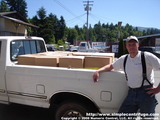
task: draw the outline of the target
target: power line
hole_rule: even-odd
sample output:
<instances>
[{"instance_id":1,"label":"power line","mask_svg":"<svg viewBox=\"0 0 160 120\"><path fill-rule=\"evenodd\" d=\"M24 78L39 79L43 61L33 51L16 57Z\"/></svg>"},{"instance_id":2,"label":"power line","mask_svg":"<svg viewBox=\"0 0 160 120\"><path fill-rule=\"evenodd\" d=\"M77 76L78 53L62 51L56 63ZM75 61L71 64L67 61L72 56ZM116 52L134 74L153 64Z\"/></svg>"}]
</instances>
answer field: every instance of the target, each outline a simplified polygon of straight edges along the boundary
<instances>
[{"instance_id":1,"label":"power line","mask_svg":"<svg viewBox=\"0 0 160 120\"><path fill-rule=\"evenodd\" d=\"M55 2L68 12L76 18L83 22L85 22L83 20L78 17L69 9L58 0L54 0Z\"/></svg>"},{"instance_id":2,"label":"power line","mask_svg":"<svg viewBox=\"0 0 160 120\"><path fill-rule=\"evenodd\" d=\"M80 18L85 15L87 15L85 14L87 13L83 14L74 18L73 18L67 21L71 21L75 19Z\"/></svg>"},{"instance_id":3,"label":"power line","mask_svg":"<svg viewBox=\"0 0 160 120\"><path fill-rule=\"evenodd\" d=\"M102 23L106 23L104 22L109 23L114 23L115 21L116 25L118 21L119 23L119 20L116 20L102 16L98 15L95 15L91 13L90 15L95 21L99 22L100 20L100 22L105 21ZM127 22L122 22L125 24L127 24ZM96 21L96 19L97 19L97 20ZM108 20L110 21L107 21Z\"/></svg>"},{"instance_id":4,"label":"power line","mask_svg":"<svg viewBox=\"0 0 160 120\"><path fill-rule=\"evenodd\" d=\"M86 15L86 13L81 15L76 17L66 21L68 22L66 23L71 23L72 24L77 21L78 18L82 18L85 14ZM83 25L85 22L86 21L83 21Z\"/></svg>"},{"instance_id":5,"label":"power line","mask_svg":"<svg viewBox=\"0 0 160 120\"><path fill-rule=\"evenodd\" d=\"M99 21L99 18L94 15L91 13L90 15L95 21Z\"/></svg>"}]
</instances>

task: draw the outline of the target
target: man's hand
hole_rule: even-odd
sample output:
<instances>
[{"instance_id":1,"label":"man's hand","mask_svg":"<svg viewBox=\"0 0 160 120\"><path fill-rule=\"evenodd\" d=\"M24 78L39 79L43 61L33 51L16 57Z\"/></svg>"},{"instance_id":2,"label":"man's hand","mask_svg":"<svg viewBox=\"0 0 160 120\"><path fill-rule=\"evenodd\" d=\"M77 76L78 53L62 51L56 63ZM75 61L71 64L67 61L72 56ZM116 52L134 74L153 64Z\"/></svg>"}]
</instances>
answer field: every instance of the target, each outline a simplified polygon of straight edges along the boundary
<instances>
[{"instance_id":1,"label":"man's hand","mask_svg":"<svg viewBox=\"0 0 160 120\"><path fill-rule=\"evenodd\" d=\"M101 68L94 72L93 77L93 81L96 82L97 82L99 78L99 74L102 72L109 71L111 71L113 68L112 64L109 64Z\"/></svg>"},{"instance_id":2,"label":"man's hand","mask_svg":"<svg viewBox=\"0 0 160 120\"><path fill-rule=\"evenodd\" d=\"M99 72L97 71L95 71L93 75L93 80L94 82L98 82L99 76Z\"/></svg>"},{"instance_id":3,"label":"man's hand","mask_svg":"<svg viewBox=\"0 0 160 120\"><path fill-rule=\"evenodd\" d=\"M160 84L156 87L144 89L148 91L146 93L151 95L152 98L154 95L159 93L160 91Z\"/></svg>"}]
</instances>

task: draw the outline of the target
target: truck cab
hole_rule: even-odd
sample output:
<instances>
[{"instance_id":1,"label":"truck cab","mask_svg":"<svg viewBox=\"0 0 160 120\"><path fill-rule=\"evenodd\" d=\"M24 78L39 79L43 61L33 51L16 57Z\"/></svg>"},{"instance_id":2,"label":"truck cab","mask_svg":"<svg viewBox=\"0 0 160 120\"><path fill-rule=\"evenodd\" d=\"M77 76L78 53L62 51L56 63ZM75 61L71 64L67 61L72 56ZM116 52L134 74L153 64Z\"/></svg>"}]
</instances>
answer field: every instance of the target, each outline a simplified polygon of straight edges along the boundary
<instances>
[{"instance_id":1,"label":"truck cab","mask_svg":"<svg viewBox=\"0 0 160 120\"><path fill-rule=\"evenodd\" d=\"M0 103L4 103L8 104L9 103L7 91L6 80L6 68L7 66L11 66L17 64L18 55L31 54L39 53L44 52L46 52L46 49L44 41L42 38L34 37L23 37L3 36L5 37L0 37Z\"/></svg>"},{"instance_id":2,"label":"truck cab","mask_svg":"<svg viewBox=\"0 0 160 120\"><path fill-rule=\"evenodd\" d=\"M78 52L98 52L98 50L92 48L89 42L80 42L80 44L78 48Z\"/></svg>"}]
</instances>

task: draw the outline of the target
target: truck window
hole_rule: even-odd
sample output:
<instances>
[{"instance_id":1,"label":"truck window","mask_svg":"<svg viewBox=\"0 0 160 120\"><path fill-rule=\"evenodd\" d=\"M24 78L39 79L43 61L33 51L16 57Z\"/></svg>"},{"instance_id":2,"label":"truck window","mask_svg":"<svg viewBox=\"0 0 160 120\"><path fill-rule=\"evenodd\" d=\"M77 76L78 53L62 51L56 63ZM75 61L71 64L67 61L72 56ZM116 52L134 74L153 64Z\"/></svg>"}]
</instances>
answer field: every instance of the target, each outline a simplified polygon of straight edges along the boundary
<instances>
[{"instance_id":1,"label":"truck window","mask_svg":"<svg viewBox=\"0 0 160 120\"><path fill-rule=\"evenodd\" d=\"M85 43L81 43L80 47L81 45L81 47L85 47L86 44Z\"/></svg>"},{"instance_id":2,"label":"truck window","mask_svg":"<svg viewBox=\"0 0 160 120\"><path fill-rule=\"evenodd\" d=\"M29 41L24 41L24 51L26 51L22 54L31 54L31 50L30 43ZM35 47L35 46L34 45L34 47Z\"/></svg>"},{"instance_id":3,"label":"truck window","mask_svg":"<svg viewBox=\"0 0 160 120\"><path fill-rule=\"evenodd\" d=\"M37 53L37 48L34 46L36 46L36 42L34 41L30 41L31 49L31 53L33 54Z\"/></svg>"},{"instance_id":4,"label":"truck window","mask_svg":"<svg viewBox=\"0 0 160 120\"><path fill-rule=\"evenodd\" d=\"M46 52L45 46L43 42L41 41L36 41L37 47L37 51L38 53L45 52Z\"/></svg>"},{"instance_id":5,"label":"truck window","mask_svg":"<svg viewBox=\"0 0 160 120\"><path fill-rule=\"evenodd\" d=\"M43 41L37 40L31 40L33 41L29 40L15 40L17 41L12 41L11 44L11 59L12 61L16 61L17 60L19 55L29 54L33 54L37 53L46 52L45 46Z\"/></svg>"}]
</instances>

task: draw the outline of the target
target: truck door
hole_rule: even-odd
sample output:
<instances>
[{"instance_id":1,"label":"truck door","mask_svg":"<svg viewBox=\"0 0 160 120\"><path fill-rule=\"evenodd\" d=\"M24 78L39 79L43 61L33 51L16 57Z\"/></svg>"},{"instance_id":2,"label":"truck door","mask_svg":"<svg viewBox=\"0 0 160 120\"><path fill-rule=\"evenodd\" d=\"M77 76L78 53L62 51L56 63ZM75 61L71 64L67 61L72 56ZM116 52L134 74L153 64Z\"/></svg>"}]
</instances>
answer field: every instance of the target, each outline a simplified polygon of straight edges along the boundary
<instances>
[{"instance_id":1,"label":"truck door","mask_svg":"<svg viewBox=\"0 0 160 120\"><path fill-rule=\"evenodd\" d=\"M8 97L6 87L5 76L6 62L6 44L5 46L6 42L5 44L6 41L4 41L0 40L0 103L3 103L8 104Z\"/></svg>"},{"instance_id":2,"label":"truck door","mask_svg":"<svg viewBox=\"0 0 160 120\"><path fill-rule=\"evenodd\" d=\"M79 52L86 52L87 48L87 46L85 42L81 42L79 46Z\"/></svg>"}]
</instances>

